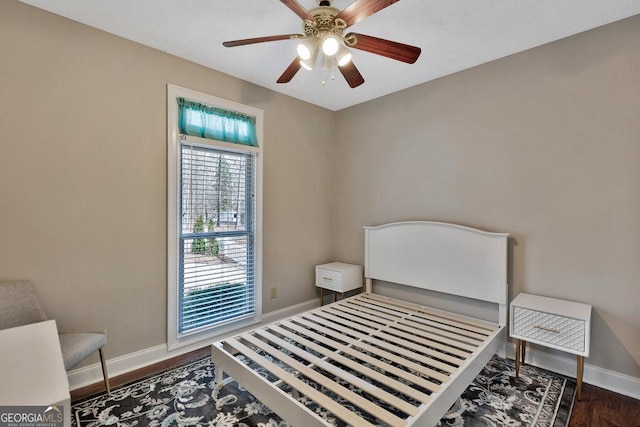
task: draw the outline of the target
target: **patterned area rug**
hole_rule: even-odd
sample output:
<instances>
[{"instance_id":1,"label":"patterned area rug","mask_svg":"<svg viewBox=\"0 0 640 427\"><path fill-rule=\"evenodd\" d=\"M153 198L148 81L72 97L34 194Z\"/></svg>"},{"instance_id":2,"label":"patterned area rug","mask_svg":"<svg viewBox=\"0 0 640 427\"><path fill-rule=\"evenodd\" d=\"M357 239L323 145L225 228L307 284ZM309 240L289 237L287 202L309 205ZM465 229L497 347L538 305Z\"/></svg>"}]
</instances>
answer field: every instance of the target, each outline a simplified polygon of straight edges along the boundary
<instances>
[{"instance_id":1,"label":"patterned area rug","mask_svg":"<svg viewBox=\"0 0 640 427\"><path fill-rule=\"evenodd\" d=\"M113 390L110 396L101 395L74 403L72 410L72 425L78 427L118 426L122 427L135 426L188 426L225 427L229 426L288 427L289 425L235 382L225 385L219 393L214 392L214 367L209 357ZM520 378L516 380L514 361L494 356L441 420L440 426L567 426L575 394L575 381L552 372L526 365L521 367ZM344 425L326 412L316 411L326 420L332 424L340 426Z\"/></svg>"}]
</instances>

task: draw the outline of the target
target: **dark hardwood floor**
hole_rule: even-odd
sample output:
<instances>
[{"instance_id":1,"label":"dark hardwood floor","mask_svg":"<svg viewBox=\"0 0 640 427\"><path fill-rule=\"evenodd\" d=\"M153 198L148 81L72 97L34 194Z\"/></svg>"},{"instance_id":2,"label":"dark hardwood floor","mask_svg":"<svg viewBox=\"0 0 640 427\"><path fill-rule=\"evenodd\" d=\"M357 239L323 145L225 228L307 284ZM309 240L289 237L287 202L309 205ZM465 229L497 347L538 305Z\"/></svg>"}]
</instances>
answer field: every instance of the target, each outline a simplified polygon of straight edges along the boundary
<instances>
[{"instance_id":1,"label":"dark hardwood floor","mask_svg":"<svg viewBox=\"0 0 640 427\"><path fill-rule=\"evenodd\" d=\"M588 384L584 384L582 394L582 400L574 403L572 414L569 426L574 427L640 427L640 400L635 399Z\"/></svg>"},{"instance_id":2,"label":"dark hardwood floor","mask_svg":"<svg viewBox=\"0 0 640 427\"><path fill-rule=\"evenodd\" d=\"M203 358L211 354L210 346L201 349L165 360L131 372L110 378L110 386L112 390L116 387L126 384L148 377L152 376L165 370ZM103 382L99 382L82 388L71 391L71 399L72 403L79 400L104 392L105 388Z\"/></svg>"},{"instance_id":3,"label":"dark hardwood floor","mask_svg":"<svg viewBox=\"0 0 640 427\"><path fill-rule=\"evenodd\" d=\"M640 401L623 395L584 383L582 400L574 403L572 414L569 425L571 427L640 427ZM210 355L210 348L206 347L201 349L151 365L129 373L110 378L111 389L159 373L167 369L196 360ZM72 402L103 392L104 384L100 382L71 392L71 398Z\"/></svg>"}]
</instances>

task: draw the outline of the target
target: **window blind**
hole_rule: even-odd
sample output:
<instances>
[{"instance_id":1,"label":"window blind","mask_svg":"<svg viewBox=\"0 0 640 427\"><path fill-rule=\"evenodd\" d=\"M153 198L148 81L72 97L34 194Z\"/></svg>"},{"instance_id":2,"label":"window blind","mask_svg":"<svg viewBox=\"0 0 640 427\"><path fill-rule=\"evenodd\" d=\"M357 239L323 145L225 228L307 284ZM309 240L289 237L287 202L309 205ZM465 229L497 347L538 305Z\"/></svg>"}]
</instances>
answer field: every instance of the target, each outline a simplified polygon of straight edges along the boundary
<instances>
[{"instance_id":1,"label":"window blind","mask_svg":"<svg viewBox=\"0 0 640 427\"><path fill-rule=\"evenodd\" d=\"M181 141L181 189L180 200L181 212L180 227L179 334L193 333L203 328L220 325L253 315L255 308L254 245L255 198L254 152L231 152L223 149L196 145L186 141Z\"/></svg>"}]
</instances>

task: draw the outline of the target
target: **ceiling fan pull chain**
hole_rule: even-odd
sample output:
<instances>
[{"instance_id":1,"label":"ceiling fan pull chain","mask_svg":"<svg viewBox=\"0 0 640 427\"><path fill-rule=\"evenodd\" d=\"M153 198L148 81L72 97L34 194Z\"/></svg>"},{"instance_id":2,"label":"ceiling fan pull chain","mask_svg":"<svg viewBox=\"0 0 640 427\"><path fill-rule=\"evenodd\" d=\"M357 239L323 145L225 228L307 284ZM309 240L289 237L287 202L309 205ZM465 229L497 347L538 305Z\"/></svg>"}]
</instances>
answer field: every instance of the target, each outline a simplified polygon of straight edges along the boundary
<instances>
[{"instance_id":1,"label":"ceiling fan pull chain","mask_svg":"<svg viewBox=\"0 0 640 427\"><path fill-rule=\"evenodd\" d=\"M333 81L335 77L334 76L334 71L337 66L337 63L334 56L332 59L331 57L332 64L333 62L331 69L331 80Z\"/></svg>"},{"instance_id":2,"label":"ceiling fan pull chain","mask_svg":"<svg viewBox=\"0 0 640 427\"><path fill-rule=\"evenodd\" d=\"M325 68L323 65L322 70L322 85L325 86ZM325 57L323 53L323 59L326 60L326 55Z\"/></svg>"}]
</instances>

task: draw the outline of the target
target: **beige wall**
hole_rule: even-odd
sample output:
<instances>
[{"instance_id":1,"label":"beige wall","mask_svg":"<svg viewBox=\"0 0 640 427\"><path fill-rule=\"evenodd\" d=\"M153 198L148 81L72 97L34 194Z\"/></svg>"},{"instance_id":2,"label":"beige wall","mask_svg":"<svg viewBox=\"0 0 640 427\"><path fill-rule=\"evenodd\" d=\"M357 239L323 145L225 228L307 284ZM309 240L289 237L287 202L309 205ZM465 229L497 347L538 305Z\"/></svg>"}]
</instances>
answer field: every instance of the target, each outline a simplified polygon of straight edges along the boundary
<instances>
[{"instance_id":1,"label":"beige wall","mask_svg":"<svg viewBox=\"0 0 640 427\"><path fill-rule=\"evenodd\" d=\"M332 218L316 206L332 206L330 163L334 113L293 99L197 65L11 0L0 2L0 228L0 279L27 278L34 281L46 312L57 319L60 329L108 328L109 336L106 354L110 358L166 343L166 86L167 82L263 109L265 118L264 145L264 287L279 286L278 298L271 301L265 291L264 313L317 297L313 282L314 264L330 261L332 250Z\"/></svg>"},{"instance_id":2,"label":"beige wall","mask_svg":"<svg viewBox=\"0 0 640 427\"><path fill-rule=\"evenodd\" d=\"M640 16L566 39L339 112L336 129L340 143L335 148L337 192L335 239L335 258L353 262L363 262L363 227L392 221L425 219L455 222L512 234L511 298L523 291L593 304L592 353L588 363L640 378ZM429 60L427 51L421 60Z\"/></svg>"}]
</instances>

